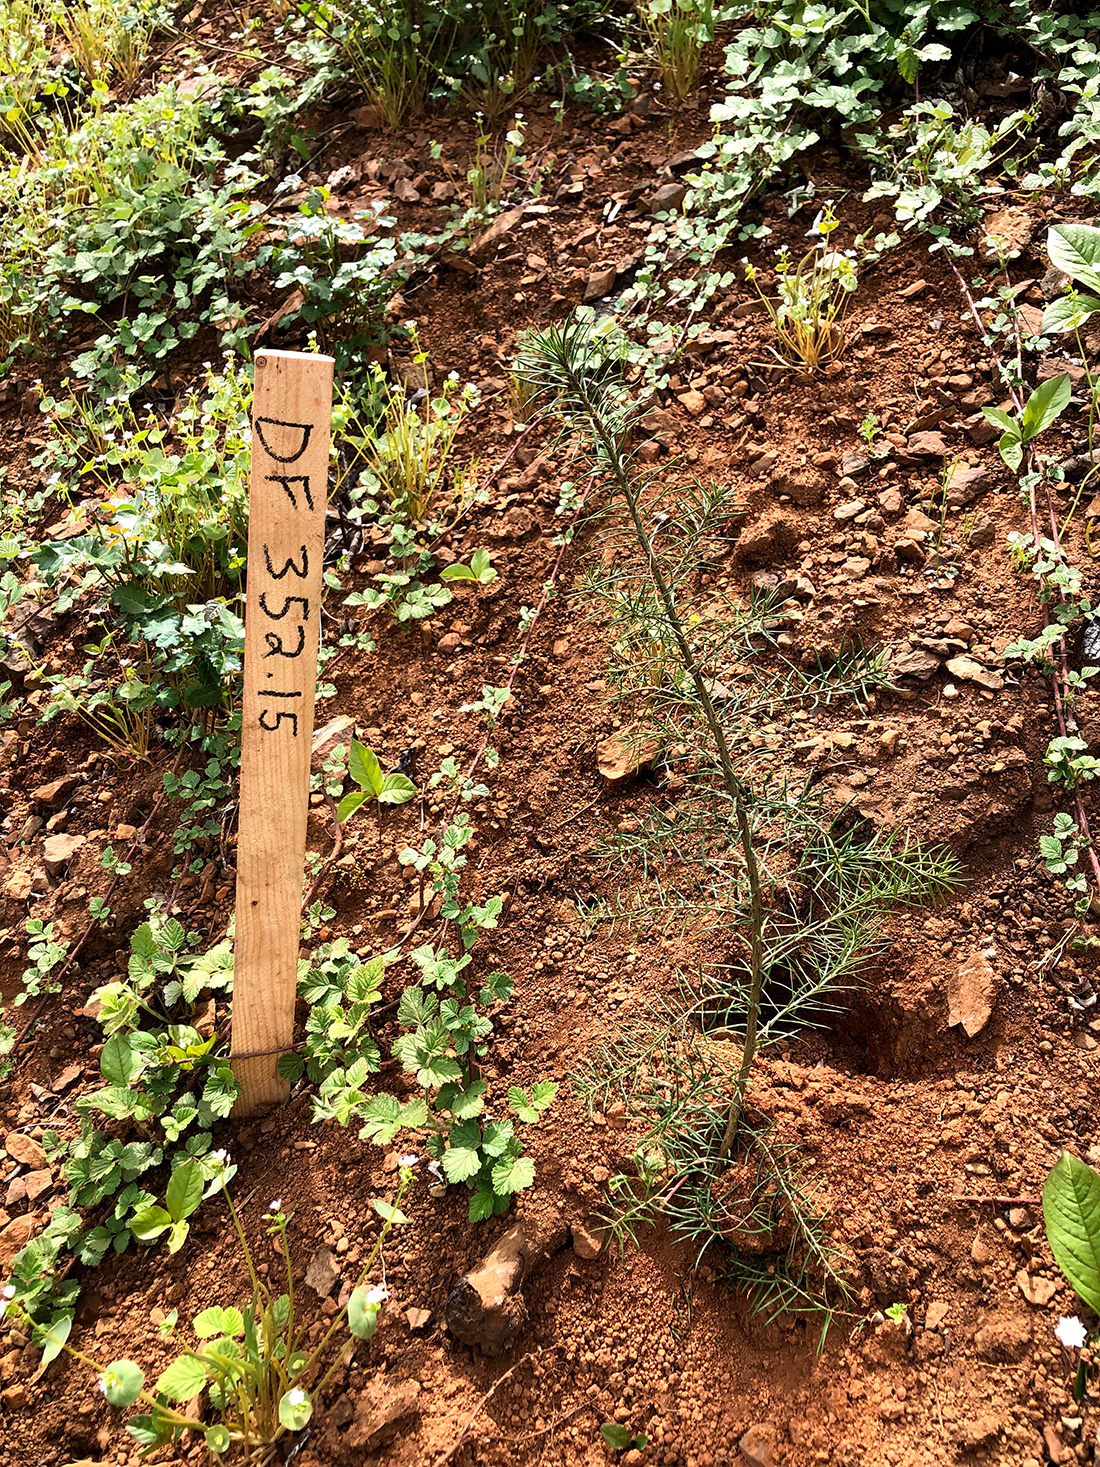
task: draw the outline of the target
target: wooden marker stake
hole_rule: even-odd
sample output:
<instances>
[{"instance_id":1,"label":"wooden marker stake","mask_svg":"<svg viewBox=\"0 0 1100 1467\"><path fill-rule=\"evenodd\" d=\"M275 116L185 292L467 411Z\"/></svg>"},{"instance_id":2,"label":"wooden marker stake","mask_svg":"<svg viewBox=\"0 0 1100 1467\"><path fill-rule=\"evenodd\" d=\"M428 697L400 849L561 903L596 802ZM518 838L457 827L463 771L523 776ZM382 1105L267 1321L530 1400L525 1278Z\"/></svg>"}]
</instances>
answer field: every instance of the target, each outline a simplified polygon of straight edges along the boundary
<instances>
[{"instance_id":1,"label":"wooden marker stake","mask_svg":"<svg viewBox=\"0 0 1100 1467\"><path fill-rule=\"evenodd\" d=\"M256 355L250 495L232 1034L233 1070L242 1088L234 1113L246 1115L285 1099L287 1087L276 1073L278 1054L292 1045L300 930L320 616L333 371L332 358L296 352L262 351Z\"/></svg>"}]
</instances>

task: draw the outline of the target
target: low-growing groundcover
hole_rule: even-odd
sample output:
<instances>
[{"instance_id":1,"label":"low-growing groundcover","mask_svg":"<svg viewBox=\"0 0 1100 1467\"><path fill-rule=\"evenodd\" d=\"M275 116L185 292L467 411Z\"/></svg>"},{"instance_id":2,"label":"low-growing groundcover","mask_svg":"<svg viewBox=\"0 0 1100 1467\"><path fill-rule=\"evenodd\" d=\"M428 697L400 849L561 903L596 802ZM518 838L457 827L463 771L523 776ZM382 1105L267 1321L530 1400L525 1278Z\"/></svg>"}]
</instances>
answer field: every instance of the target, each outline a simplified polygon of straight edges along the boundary
<instances>
[{"instance_id":1,"label":"low-growing groundcover","mask_svg":"<svg viewBox=\"0 0 1100 1467\"><path fill-rule=\"evenodd\" d=\"M561 1462L1038 1463L1096 1455L1096 970L1094 453L1100 229L1094 224L1098 15L1008 3L538 5L298 4L216 12L13 2L0 8L2 530L0 1078L0 1463L152 1460ZM277 1057L289 1102L266 1117L232 1116L233 904L252 355L261 344L332 352L338 363L317 725L294 1049Z\"/></svg>"}]
</instances>

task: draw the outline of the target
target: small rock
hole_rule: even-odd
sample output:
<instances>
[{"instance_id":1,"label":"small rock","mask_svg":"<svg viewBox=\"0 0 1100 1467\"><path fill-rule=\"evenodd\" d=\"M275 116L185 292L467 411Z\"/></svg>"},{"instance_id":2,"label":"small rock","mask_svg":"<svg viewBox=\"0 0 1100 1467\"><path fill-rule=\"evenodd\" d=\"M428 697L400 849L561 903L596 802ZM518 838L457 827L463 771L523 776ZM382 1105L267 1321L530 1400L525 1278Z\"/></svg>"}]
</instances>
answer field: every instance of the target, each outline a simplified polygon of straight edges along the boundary
<instances>
[{"instance_id":1,"label":"small rock","mask_svg":"<svg viewBox=\"0 0 1100 1467\"><path fill-rule=\"evenodd\" d=\"M33 1138L17 1131L11 1131L5 1136L4 1149L13 1160L32 1169L38 1169L47 1167L47 1155L41 1144Z\"/></svg>"},{"instance_id":2,"label":"small rock","mask_svg":"<svg viewBox=\"0 0 1100 1467\"><path fill-rule=\"evenodd\" d=\"M854 500L840 506L833 511L833 519L839 523L845 523L853 519L867 507L862 500Z\"/></svg>"},{"instance_id":3,"label":"small rock","mask_svg":"<svg viewBox=\"0 0 1100 1467\"><path fill-rule=\"evenodd\" d=\"M431 1321L432 1315L430 1310L421 1308L411 1307L405 1311L405 1316L410 1329L415 1332L426 1328Z\"/></svg>"},{"instance_id":4,"label":"small rock","mask_svg":"<svg viewBox=\"0 0 1100 1467\"><path fill-rule=\"evenodd\" d=\"M978 1417L964 1420L958 1423L954 1433L957 1443L965 1450L972 1450L998 1436L1002 1428L1001 1418L992 1413L985 1413Z\"/></svg>"},{"instance_id":5,"label":"small rock","mask_svg":"<svg viewBox=\"0 0 1100 1467\"><path fill-rule=\"evenodd\" d=\"M457 192L453 184L448 181L440 181L433 184L431 190L431 197L433 202L444 203L450 202L456 198Z\"/></svg>"},{"instance_id":6,"label":"small rock","mask_svg":"<svg viewBox=\"0 0 1100 1467\"><path fill-rule=\"evenodd\" d=\"M590 272L586 282L583 298L585 302L605 297L613 291L617 276L617 269L614 266Z\"/></svg>"},{"instance_id":7,"label":"small rock","mask_svg":"<svg viewBox=\"0 0 1100 1467\"><path fill-rule=\"evenodd\" d=\"M879 495L878 502L880 508L884 514L893 515L899 514L905 505L897 487L890 486Z\"/></svg>"},{"instance_id":8,"label":"small rock","mask_svg":"<svg viewBox=\"0 0 1100 1467\"><path fill-rule=\"evenodd\" d=\"M983 1359L996 1363L1017 1363L1027 1353L1032 1337L1032 1326L1029 1318L1023 1313L999 1313L986 1321L976 1332L974 1338L975 1351Z\"/></svg>"},{"instance_id":9,"label":"small rock","mask_svg":"<svg viewBox=\"0 0 1100 1467\"><path fill-rule=\"evenodd\" d=\"M82 835L56 834L46 837L43 842L42 857L47 873L52 876L58 876L87 841Z\"/></svg>"},{"instance_id":10,"label":"small rock","mask_svg":"<svg viewBox=\"0 0 1100 1467\"><path fill-rule=\"evenodd\" d=\"M444 653L453 651L459 647L461 643L461 638L460 634L453 632L449 632L440 637L437 643L437 650Z\"/></svg>"},{"instance_id":11,"label":"small rock","mask_svg":"<svg viewBox=\"0 0 1100 1467\"><path fill-rule=\"evenodd\" d=\"M62 804L81 782L81 776L77 774L69 774L37 787L31 794L31 800L52 808Z\"/></svg>"},{"instance_id":12,"label":"small rock","mask_svg":"<svg viewBox=\"0 0 1100 1467\"><path fill-rule=\"evenodd\" d=\"M967 545L972 548L979 548L993 543L996 536L996 528L991 518L983 513L978 513L975 517Z\"/></svg>"},{"instance_id":13,"label":"small rock","mask_svg":"<svg viewBox=\"0 0 1100 1467\"><path fill-rule=\"evenodd\" d=\"M1071 1462L1075 1455L1072 1448L1065 1444L1059 1435L1056 1427L1048 1422L1043 1428L1043 1437L1046 1453L1051 1463L1056 1467L1061 1467L1061 1464Z\"/></svg>"},{"instance_id":14,"label":"small rock","mask_svg":"<svg viewBox=\"0 0 1100 1467\"><path fill-rule=\"evenodd\" d=\"M920 279L901 289L897 294L904 299L912 299L919 296L928 289L928 282L922 279Z\"/></svg>"},{"instance_id":15,"label":"small rock","mask_svg":"<svg viewBox=\"0 0 1100 1467\"><path fill-rule=\"evenodd\" d=\"M34 1229L34 1218L32 1213L25 1213L10 1221L0 1232L0 1274L5 1276L14 1257L28 1241Z\"/></svg>"},{"instance_id":16,"label":"small rock","mask_svg":"<svg viewBox=\"0 0 1100 1467\"><path fill-rule=\"evenodd\" d=\"M306 1271L305 1282L321 1299L327 1299L331 1293L340 1276L335 1257L327 1247L321 1247L314 1255Z\"/></svg>"},{"instance_id":17,"label":"small rock","mask_svg":"<svg viewBox=\"0 0 1100 1467\"><path fill-rule=\"evenodd\" d=\"M587 1261L593 1261L599 1257L602 1250L604 1240L599 1233L581 1224L573 1224L571 1231L574 1253L580 1258Z\"/></svg>"},{"instance_id":18,"label":"small rock","mask_svg":"<svg viewBox=\"0 0 1100 1467\"><path fill-rule=\"evenodd\" d=\"M920 681L928 681L938 671L940 664L939 659L924 649L913 649L899 655L891 664L891 672L893 676L915 678Z\"/></svg>"},{"instance_id":19,"label":"small rock","mask_svg":"<svg viewBox=\"0 0 1100 1467\"><path fill-rule=\"evenodd\" d=\"M398 179L393 188L394 197L399 202L412 204L420 202L421 196L419 192L408 179Z\"/></svg>"},{"instance_id":20,"label":"small rock","mask_svg":"<svg viewBox=\"0 0 1100 1467\"><path fill-rule=\"evenodd\" d=\"M973 1037L981 1031L990 1018L997 987L996 974L983 953L975 951L958 969L954 977L948 984L949 1015L948 1027L961 1025L968 1037Z\"/></svg>"},{"instance_id":21,"label":"small rock","mask_svg":"<svg viewBox=\"0 0 1100 1467\"><path fill-rule=\"evenodd\" d=\"M1040 288L1045 300L1050 301L1062 295L1066 288L1070 283L1071 277L1053 265L1049 265L1040 282Z\"/></svg>"},{"instance_id":22,"label":"small rock","mask_svg":"<svg viewBox=\"0 0 1100 1467\"><path fill-rule=\"evenodd\" d=\"M1033 237L1036 225L1036 219L1024 209L1016 206L1008 206L988 215L983 224L983 232L979 247L982 257L989 263L994 263L1000 258L1016 256L1026 249Z\"/></svg>"},{"instance_id":23,"label":"small rock","mask_svg":"<svg viewBox=\"0 0 1100 1467\"><path fill-rule=\"evenodd\" d=\"M899 534L905 538L918 539L934 531L936 527L935 521L916 509L910 509L898 527Z\"/></svg>"},{"instance_id":24,"label":"small rock","mask_svg":"<svg viewBox=\"0 0 1100 1467\"><path fill-rule=\"evenodd\" d=\"M4 895L15 901L25 901L29 899L33 890L33 878L31 873L26 871L17 869L10 874L4 886Z\"/></svg>"},{"instance_id":25,"label":"small rock","mask_svg":"<svg viewBox=\"0 0 1100 1467\"><path fill-rule=\"evenodd\" d=\"M472 242L467 253L473 260L489 253L494 247L498 247L513 229L517 228L523 217L525 207L519 206L499 214L489 227Z\"/></svg>"},{"instance_id":26,"label":"small rock","mask_svg":"<svg viewBox=\"0 0 1100 1467\"><path fill-rule=\"evenodd\" d=\"M856 450L845 452L841 460L840 469L842 476L854 477L866 470L870 464L869 454Z\"/></svg>"},{"instance_id":27,"label":"small rock","mask_svg":"<svg viewBox=\"0 0 1100 1467\"><path fill-rule=\"evenodd\" d=\"M926 1312L925 1327L930 1330L936 1330L943 1322L949 1311L949 1305L942 1301L935 1301L929 1305Z\"/></svg>"},{"instance_id":28,"label":"small rock","mask_svg":"<svg viewBox=\"0 0 1100 1467\"><path fill-rule=\"evenodd\" d=\"M948 660L946 665L949 673L960 680L972 682L990 691L1000 691L1004 686L1003 678L998 674L986 669L969 657L959 656Z\"/></svg>"},{"instance_id":29,"label":"small rock","mask_svg":"<svg viewBox=\"0 0 1100 1467\"><path fill-rule=\"evenodd\" d=\"M743 1460L747 1467L774 1467L777 1461L775 1453L777 1432L775 1426L771 1423L766 1422L750 1426L740 1439L739 1448Z\"/></svg>"},{"instance_id":30,"label":"small rock","mask_svg":"<svg viewBox=\"0 0 1100 1467\"><path fill-rule=\"evenodd\" d=\"M1050 1303L1058 1289L1057 1282L1040 1276L1028 1274L1026 1270L1019 1270L1016 1275L1016 1282L1022 1294L1028 1302L1038 1307L1044 1307Z\"/></svg>"},{"instance_id":31,"label":"small rock","mask_svg":"<svg viewBox=\"0 0 1100 1467\"><path fill-rule=\"evenodd\" d=\"M957 464L952 470L947 482L946 495L948 505L954 507L962 507L972 502L977 496L990 488L992 483L991 477L988 469L984 467L965 467Z\"/></svg>"},{"instance_id":32,"label":"small rock","mask_svg":"<svg viewBox=\"0 0 1100 1467\"><path fill-rule=\"evenodd\" d=\"M689 389L677 396L678 402L690 413L694 416L700 416L706 411L707 405L706 400L700 392Z\"/></svg>"},{"instance_id":33,"label":"small rock","mask_svg":"<svg viewBox=\"0 0 1100 1467\"><path fill-rule=\"evenodd\" d=\"M597 745L597 769L609 788L615 788L628 782L651 763L660 750L659 740L642 732L634 725L611 735Z\"/></svg>"},{"instance_id":34,"label":"small rock","mask_svg":"<svg viewBox=\"0 0 1100 1467\"><path fill-rule=\"evenodd\" d=\"M946 456L949 450L943 435L936 431L925 431L912 434L907 441L906 450L913 458L942 458Z\"/></svg>"},{"instance_id":35,"label":"small rock","mask_svg":"<svg viewBox=\"0 0 1100 1467\"><path fill-rule=\"evenodd\" d=\"M662 212L671 212L679 209L685 200L687 191L686 186L678 182L671 182L662 185L655 190L648 200L648 207L650 214L655 216Z\"/></svg>"}]
</instances>

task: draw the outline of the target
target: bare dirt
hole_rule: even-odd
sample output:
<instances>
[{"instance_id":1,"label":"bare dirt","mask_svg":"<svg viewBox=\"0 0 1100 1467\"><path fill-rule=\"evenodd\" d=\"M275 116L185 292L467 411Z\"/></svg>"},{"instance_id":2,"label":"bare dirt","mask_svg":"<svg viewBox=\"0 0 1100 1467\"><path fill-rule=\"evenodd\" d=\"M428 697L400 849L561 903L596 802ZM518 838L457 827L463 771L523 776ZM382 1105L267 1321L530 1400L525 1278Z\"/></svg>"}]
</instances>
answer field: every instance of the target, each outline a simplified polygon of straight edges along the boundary
<instances>
[{"instance_id":1,"label":"bare dirt","mask_svg":"<svg viewBox=\"0 0 1100 1467\"><path fill-rule=\"evenodd\" d=\"M765 322L747 285L717 299L705 345L683 363L651 415L647 453L674 476L710 475L736 486L749 511L717 580L747 592L754 577L803 577L780 653L803 660L856 634L911 672L861 710L849 703L758 730L773 758L874 820L949 844L966 865L966 887L939 911L900 914L865 988L831 1029L761 1059L750 1097L807 1151L856 1279L856 1317L837 1318L819 1355L816 1321L762 1321L704 1265L657 1233L625 1256L588 1257L581 1228L637 1140L614 1114L588 1116L570 1095L569 1075L692 956L681 939L586 928L575 901L614 890L590 849L599 835L663 797L659 775L608 793L596 771L596 746L617 724L605 698L606 638L570 594L586 553L601 554L598 527L569 551L502 720L490 798L474 806L473 895L508 894L504 919L477 947L477 965L511 971L517 990L487 1075L493 1095L543 1077L563 1081L561 1097L532 1138L538 1185L517 1204L558 1246L525 1287L528 1321L510 1354L486 1360L448 1336L440 1318L449 1287L513 1220L470 1226L458 1188L435 1200L419 1185L385 1261L391 1299L376 1337L334 1383L296 1465L606 1463L599 1422L619 1419L650 1438L642 1460L656 1464L895 1467L974 1461L1024 1467L1094 1458L1080 1435L1055 1322L1078 1307L1047 1252L1035 1199L1062 1143L1096 1159L1097 1011L1069 1009L1064 992L1091 974L1069 955L1046 962L1073 920L1069 897L1043 875L1036 845L1053 807L1040 757L1054 726L1045 684L1006 672L999 649L1042 623L1030 585L1013 574L1005 539L1026 517L994 444L974 440L980 402L995 400L989 368L950 272L914 238L865 275L846 322L850 344L833 375L801 376L773 364ZM485 393L458 446L481 463L492 497L448 541L456 557L488 544L501 578L487 591L465 589L429 627L376 627L377 654L342 658L326 713L348 713L386 760L415 744L427 772L445 755L468 761L482 738L478 716L457 711L509 672L522 606L533 606L555 561L562 462L547 430L513 433L504 381L519 329L563 317L593 273L630 260L652 227L645 202L672 155L705 133L705 111L682 116L671 140L666 119L572 117L562 138L535 104L529 142L584 189L515 220L468 274L438 263L413 280L393 309L414 319L437 377L455 369ZM8 746L1 781L5 819L4 994L16 990L27 911L79 932L104 845L151 813L163 772L117 768L73 726L24 724ZM270 1196L283 1197L301 1270L326 1245L346 1282L374 1236L369 1199L392 1192L395 1159L333 1126L313 1127L306 1095L270 1118L224 1128L252 1227ZM77 1012L114 963L143 899L170 871L170 811L161 812L116 903L116 926L69 974L0 1096L0 1126L33 1135L70 1117L73 1098L98 1082L94 1026ZM244 1293L243 1270L219 1209L212 1208L175 1259L158 1250L108 1261L86 1278L76 1332L103 1358L132 1353L153 1371L167 1358L152 1324L158 1310L193 1311ZM1 1465L140 1461L87 1372L63 1359L32 1385L36 1352L11 1328L0 1336ZM394 854L443 809L426 796L351 843L326 890L334 933L353 933L365 951L387 947L416 910ZM406 228L441 220L428 126L408 135L346 134L330 162L359 172L335 202L349 212L384 197ZM87 838L67 869L27 897L12 879L43 864L31 790L70 770L81 776L62 826ZM952 461L983 471L971 501L947 511L948 537L970 525L956 580L940 575L914 515ZM7 386L2 431L10 485L30 484L39 428L29 373ZM232 913L232 867L215 848L203 880L177 894L188 927L217 936ZM973 1037L948 1026L950 992L971 955L984 953L992 975L992 1015ZM843 198L843 244L873 221L839 155L823 148L805 162L822 195ZM9 1161L0 1228L65 1200L61 1180L29 1202ZM66 666L87 634L71 616L48 626L45 655ZM1042 253L1034 246L1009 267L1025 303L1041 305ZM812 216L765 203L776 241L800 241ZM892 452L867 464L857 427L873 411ZM1065 208L1053 198L1028 201L1038 239ZM457 169L471 139L448 119L444 159ZM329 850L329 815L319 806L310 821L311 848ZM1080 418L1054 439L1068 455L1080 439ZM394 200L396 180L407 179L420 201ZM943 435L924 458L914 433ZM320 1325L336 1297L308 1302ZM970 658L978 674L947 671L956 657ZM602 224L607 201L623 203L615 224ZM1075 527L1070 552L1088 563Z\"/></svg>"}]
</instances>

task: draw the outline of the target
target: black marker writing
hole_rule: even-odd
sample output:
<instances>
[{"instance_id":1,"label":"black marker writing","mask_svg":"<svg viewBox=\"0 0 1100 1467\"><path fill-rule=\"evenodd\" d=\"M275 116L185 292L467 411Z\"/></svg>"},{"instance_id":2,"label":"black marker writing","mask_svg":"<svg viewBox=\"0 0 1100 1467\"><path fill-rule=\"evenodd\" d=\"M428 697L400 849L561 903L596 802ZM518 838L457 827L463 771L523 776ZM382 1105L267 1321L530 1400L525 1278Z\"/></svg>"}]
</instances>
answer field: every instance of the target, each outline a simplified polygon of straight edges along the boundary
<instances>
[{"instance_id":1,"label":"black marker writing","mask_svg":"<svg viewBox=\"0 0 1100 1467\"><path fill-rule=\"evenodd\" d=\"M314 506L308 475L266 475L266 480L277 483L282 487L294 509L298 508L297 498L294 492L290 487L291 484L300 484L308 507L311 511Z\"/></svg>"},{"instance_id":2,"label":"black marker writing","mask_svg":"<svg viewBox=\"0 0 1100 1467\"><path fill-rule=\"evenodd\" d=\"M308 575L308 552L305 544L301 548L302 566L300 570L294 561L293 557L288 557L282 570L276 571L272 563L269 550L266 544L262 547L268 573L275 579L282 579L291 571L297 578L306 579Z\"/></svg>"},{"instance_id":3,"label":"black marker writing","mask_svg":"<svg viewBox=\"0 0 1100 1467\"><path fill-rule=\"evenodd\" d=\"M266 708L261 710L258 722L260 728L270 732L276 732L282 720L289 720L292 726L291 731L294 738L298 738L298 714L294 712L279 711L275 712L275 722L271 724L265 723L264 719L267 714L275 711Z\"/></svg>"},{"instance_id":4,"label":"black marker writing","mask_svg":"<svg viewBox=\"0 0 1100 1467\"><path fill-rule=\"evenodd\" d=\"M305 452L309 444L312 431L312 424L304 424L264 417L259 417L254 420L254 429L264 449L271 458L281 463L292 463L298 460ZM292 454L282 454L272 448L264 431L264 425L271 427L294 429L302 433L301 446Z\"/></svg>"},{"instance_id":5,"label":"black marker writing","mask_svg":"<svg viewBox=\"0 0 1100 1467\"><path fill-rule=\"evenodd\" d=\"M299 604L302 608L302 620L307 621L309 617L309 603L307 598L301 597L285 597L282 611L274 612L267 606L266 593L262 593L259 598L259 606L266 616L272 619L281 619L287 615L292 604Z\"/></svg>"},{"instance_id":6,"label":"black marker writing","mask_svg":"<svg viewBox=\"0 0 1100 1467\"><path fill-rule=\"evenodd\" d=\"M300 624L297 628L299 639L297 648L292 651L288 651L284 648L281 635L270 632L264 633L264 640L270 650L263 654L264 658L279 656L287 658L297 658L302 654L305 644L305 634L304 629Z\"/></svg>"}]
</instances>

